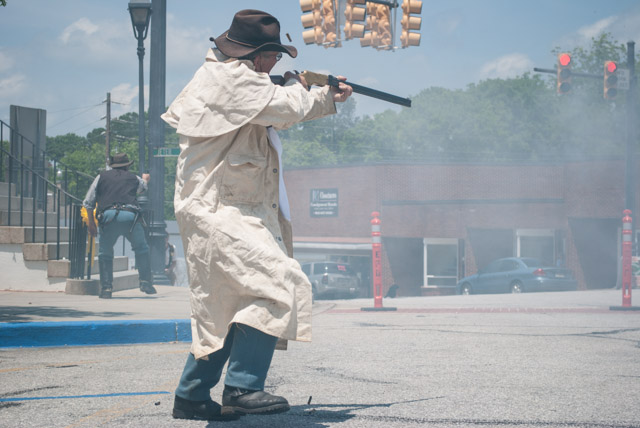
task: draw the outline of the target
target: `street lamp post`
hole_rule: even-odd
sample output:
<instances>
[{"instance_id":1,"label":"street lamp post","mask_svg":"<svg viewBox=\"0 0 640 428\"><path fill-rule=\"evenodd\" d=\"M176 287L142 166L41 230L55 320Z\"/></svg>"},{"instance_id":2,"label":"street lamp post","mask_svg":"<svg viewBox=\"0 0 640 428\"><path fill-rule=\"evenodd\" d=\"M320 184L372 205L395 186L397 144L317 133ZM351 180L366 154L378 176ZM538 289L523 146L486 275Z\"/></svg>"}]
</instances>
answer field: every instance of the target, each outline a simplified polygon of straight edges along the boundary
<instances>
[{"instance_id":1,"label":"street lamp post","mask_svg":"<svg viewBox=\"0 0 640 428\"><path fill-rule=\"evenodd\" d=\"M128 7L132 23L134 35L138 42L137 52L139 60L139 146L139 174L145 173L145 124L144 101L144 76L143 72L144 44L144 40L147 35L151 13L151 4L147 1L142 1L136 2L130 1Z\"/></svg>"}]
</instances>

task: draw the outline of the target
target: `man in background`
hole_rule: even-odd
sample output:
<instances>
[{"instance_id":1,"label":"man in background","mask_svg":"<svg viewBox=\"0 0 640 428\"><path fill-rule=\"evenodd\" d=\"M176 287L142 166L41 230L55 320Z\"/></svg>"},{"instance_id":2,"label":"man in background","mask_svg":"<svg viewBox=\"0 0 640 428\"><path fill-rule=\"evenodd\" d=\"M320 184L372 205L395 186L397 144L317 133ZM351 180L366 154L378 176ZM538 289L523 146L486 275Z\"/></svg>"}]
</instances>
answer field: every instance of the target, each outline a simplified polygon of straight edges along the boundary
<instances>
[{"instance_id":1,"label":"man in background","mask_svg":"<svg viewBox=\"0 0 640 428\"><path fill-rule=\"evenodd\" d=\"M88 222L89 233L94 237L99 234L99 247L98 254L100 281L100 298L107 299L112 298L113 284L113 248L119 236L124 236L131 244L134 252L140 280L140 290L147 294L155 294L156 291L152 284L152 278L149 249L142 224L142 212L135 195L146 191L150 175L144 173L141 178L128 170L132 162L125 153L118 153L111 159L110 169L103 171L95 178L86 195L82 205L87 209L89 219L94 218L94 209L97 209L98 229L93 221Z\"/></svg>"}]
</instances>

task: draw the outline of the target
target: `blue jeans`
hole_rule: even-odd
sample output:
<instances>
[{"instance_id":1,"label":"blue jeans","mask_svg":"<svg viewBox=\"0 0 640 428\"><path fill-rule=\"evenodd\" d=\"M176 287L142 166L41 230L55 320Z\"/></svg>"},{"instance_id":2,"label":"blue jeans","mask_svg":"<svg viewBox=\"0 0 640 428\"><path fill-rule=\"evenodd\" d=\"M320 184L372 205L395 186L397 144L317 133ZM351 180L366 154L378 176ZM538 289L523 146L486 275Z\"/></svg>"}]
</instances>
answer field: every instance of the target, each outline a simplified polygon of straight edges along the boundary
<instances>
[{"instance_id":1,"label":"blue jeans","mask_svg":"<svg viewBox=\"0 0 640 428\"><path fill-rule=\"evenodd\" d=\"M263 390L265 382L277 341L276 337L268 335L256 329L243 324L232 324L225 340L223 348L209 355L207 360L202 359L196 360L193 354L189 354L178 386L175 393L179 397L193 401L204 401L210 399L210 391L220 380L224 365L229 360L225 381L225 385L250 390Z\"/></svg>"},{"instance_id":2,"label":"blue jeans","mask_svg":"<svg viewBox=\"0 0 640 428\"><path fill-rule=\"evenodd\" d=\"M116 217L116 210L106 210L103 214L103 220L99 229L99 249L98 254L99 258L107 258L112 259L114 254L113 248L117 240L120 236L124 236L131 243L132 249L137 257L145 254L149 252L149 248L147 244L143 227L139 221L132 227L135 217L135 213L127 211L119 211Z\"/></svg>"}]
</instances>

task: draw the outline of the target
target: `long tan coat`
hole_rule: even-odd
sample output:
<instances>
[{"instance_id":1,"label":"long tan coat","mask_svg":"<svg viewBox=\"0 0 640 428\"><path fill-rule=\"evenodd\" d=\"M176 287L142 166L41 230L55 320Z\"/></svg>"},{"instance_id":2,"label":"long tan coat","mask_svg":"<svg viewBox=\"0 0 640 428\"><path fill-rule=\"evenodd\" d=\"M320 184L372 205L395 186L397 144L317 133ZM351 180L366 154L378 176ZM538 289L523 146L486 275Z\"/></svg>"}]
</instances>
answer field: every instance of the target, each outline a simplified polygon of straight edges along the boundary
<instances>
[{"instance_id":1,"label":"long tan coat","mask_svg":"<svg viewBox=\"0 0 640 428\"><path fill-rule=\"evenodd\" d=\"M335 106L328 88L317 88L307 91L300 83L290 82L284 87L273 85L266 73L256 73L250 61L226 59L216 50L210 50L204 64L162 117L180 136L181 151L177 164L174 206L187 260L191 294L192 352L196 358L201 358L222 348L230 323L242 323L282 339L311 341L311 285L292 255L291 225L282 215L279 205L279 163L277 153L269 140L267 126L282 129L301 121L318 118L335 112Z\"/></svg>"}]
</instances>

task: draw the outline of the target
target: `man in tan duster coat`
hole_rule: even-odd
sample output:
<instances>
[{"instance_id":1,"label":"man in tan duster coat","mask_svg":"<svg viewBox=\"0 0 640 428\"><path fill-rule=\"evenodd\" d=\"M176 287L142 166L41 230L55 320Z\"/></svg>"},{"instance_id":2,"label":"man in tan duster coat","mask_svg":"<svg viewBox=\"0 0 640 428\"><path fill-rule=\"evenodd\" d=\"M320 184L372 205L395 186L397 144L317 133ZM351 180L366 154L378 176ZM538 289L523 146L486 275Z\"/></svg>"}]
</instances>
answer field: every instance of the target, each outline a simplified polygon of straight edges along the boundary
<instances>
[{"instance_id":1,"label":"man in tan duster coat","mask_svg":"<svg viewBox=\"0 0 640 428\"><path fill-rule=\"evenodd\" d=\"M288 203L282 178L281 145L275 130L335 113L335 102L344 102L352 93L351 87L340 82L340 89L326 87L308 89L304 79L287 72L284 86L273 85L268 74L284 52L296 58L297 49L280 43L280 25L276 18L262 11L242 10L235 15L229 30L214 40L217 48L209 51L205 62L162 117L180 136L181 154L178 158L174 206L186 253L191 293L192 346L176 393L173 414L175 418L215 420L233 418L246 413L275 413L289 410L287 399L264 392L265 380L278 339L311 341L311 286L299 265L292 257L292 238ZM219 380L226 361L229 360L221 406L210 399L210 390Z\"/></svg>"}]
</instances>

